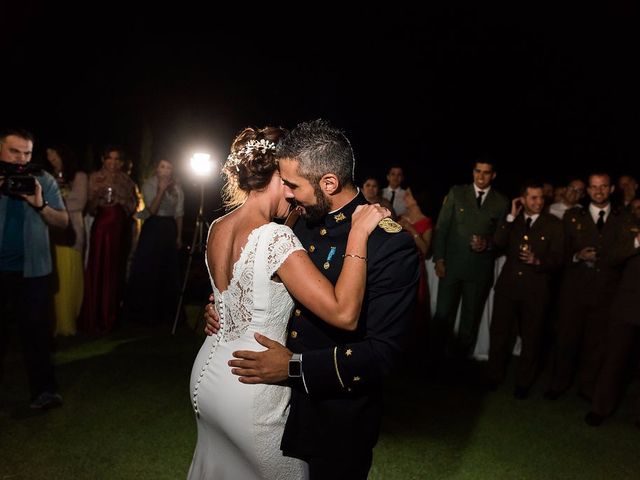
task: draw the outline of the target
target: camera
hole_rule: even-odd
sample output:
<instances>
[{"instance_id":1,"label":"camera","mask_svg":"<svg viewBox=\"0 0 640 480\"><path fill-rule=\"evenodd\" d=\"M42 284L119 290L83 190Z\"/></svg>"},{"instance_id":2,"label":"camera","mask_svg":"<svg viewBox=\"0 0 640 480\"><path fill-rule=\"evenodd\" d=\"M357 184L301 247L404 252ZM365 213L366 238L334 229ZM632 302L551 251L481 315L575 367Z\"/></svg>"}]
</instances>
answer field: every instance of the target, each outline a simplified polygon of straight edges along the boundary
<instances>
[{"instance_id":1,"label":"camera","mask_svg":"<svg viewBox=\"0 0 640 480\"><path fill-rule=\"evenodd\" d=\"M2 186L2 192L9 195L31 195L35 194L36 186L34 177L30 175L13 175L6 178L4 183Z\"/></svg>"},{"instance_id":2,"label":"camera","mask_svg":"<svg viewBox=\"0 0 640 480\"><path fill-rule=\"evenodd\" d=\"M30 164L22 165L14 164L0 161L0 177L4 178L0 191L1 194L12 195L31 195L35 194L36 186L34 175L41 173L42 169L38 166Z\"/></svg>"}]
</instances>

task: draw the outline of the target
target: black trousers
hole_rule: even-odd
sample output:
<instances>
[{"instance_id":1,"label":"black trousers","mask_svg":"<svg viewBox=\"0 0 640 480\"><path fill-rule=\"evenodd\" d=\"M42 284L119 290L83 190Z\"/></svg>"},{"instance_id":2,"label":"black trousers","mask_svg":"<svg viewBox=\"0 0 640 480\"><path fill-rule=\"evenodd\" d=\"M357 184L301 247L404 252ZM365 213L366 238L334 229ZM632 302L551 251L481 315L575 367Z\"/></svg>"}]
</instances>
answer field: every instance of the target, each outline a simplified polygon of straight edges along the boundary
<instances>
[{"instance_id":1,"label":"black trousers","mask_svg":"<svg viewBox=\"0 0 640 480\"><path fill-rule=\"evenodd\" d=\"M366 480L372 463L372 451L371 453L347 458L335 458L317 457L304 459L309 463L310 480Z\"/></svg>"},{"instance_id":2,"label":"black trousers","mask_svg":"<svg viewBox=\"0 0 640 480\"><path fill-rule=\"evenodd\" d=\"M153 324L160 323L171 324L175 316L180 290L178 252L176 248L177 226L174 217L167 217L151 216L144 222L132 264L129 280L125 294L124 317L125 321Z\"/></svg>"},{"instance_id":3,"label":"black trousers","mask_svg":"<svg viewBox=\"0 0 640 480\"><path fill-rule=\"evenodd\" d=\"M516 377L516 386L530 388L535 379L538 369L540 353L540 345L547 305L546 295L531 296L521 299L514 299L496 292L494 298L494 308L490 328L490 351L487 369L490 380L498 383L503 381L506 367L511 355L516 337L520 335L522 342Z\"/></svg>"},{"instance_id":4,"label":"black trousers","mask_svg":"<svg viewBox=\"0 0 640 480\"><path fill-rule=\"evenodd\" d=\"M16 327L20 338L28 377L31 399L34 399L43 392L57 392L57 387L51 355L52 345L52 324L50 314L50 302L51 296L49 276L24 278L22 272L0 272L0 373L1 373L9 343L10 332Z\"/></svg>"}]
</instances>

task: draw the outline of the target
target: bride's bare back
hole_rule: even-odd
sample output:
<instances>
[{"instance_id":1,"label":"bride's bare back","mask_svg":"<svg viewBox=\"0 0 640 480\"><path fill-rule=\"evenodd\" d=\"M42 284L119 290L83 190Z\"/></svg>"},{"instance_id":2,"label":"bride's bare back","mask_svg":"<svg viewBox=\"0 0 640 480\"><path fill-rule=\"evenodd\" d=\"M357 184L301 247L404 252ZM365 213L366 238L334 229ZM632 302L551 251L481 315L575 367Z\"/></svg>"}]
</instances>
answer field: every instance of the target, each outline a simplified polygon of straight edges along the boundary
<instances>
[{"instance_id":1,"label":"bride's bare back","mask_svg":"<svg viewBox=\"0 0 640 480\"><path fill-rule=\"evenodd\" d=\"M253 219L243 215L241 209L237 209L213 223L210 229L207 244L207 260L212 278L219 291L226 291L233 276L233 269L238 260L251 232L257 228L265 224L264 220Z\"/></svg>"}]
</instances>

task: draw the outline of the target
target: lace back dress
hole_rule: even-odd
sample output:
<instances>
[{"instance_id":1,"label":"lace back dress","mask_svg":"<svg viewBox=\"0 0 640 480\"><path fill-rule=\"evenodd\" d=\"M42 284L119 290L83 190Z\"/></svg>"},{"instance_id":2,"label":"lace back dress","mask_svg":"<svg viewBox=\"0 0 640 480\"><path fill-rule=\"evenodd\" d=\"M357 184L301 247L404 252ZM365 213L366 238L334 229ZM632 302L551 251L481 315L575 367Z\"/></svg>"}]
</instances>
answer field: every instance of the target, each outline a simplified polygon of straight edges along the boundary
<instances>
[{"instance_id":1,"label":"lace back dress","mask_svg":"<svg viewBox=\"0 0 640 480\"><path fill-rule=\"evenodd\" d=\"M221 328L217 335L206 338L194 362L190 380L191 401L197 420L198 439L188 478L192 480L217 479L306 479L306 466L302 461L283 456L279 447L288 411L290 392L288 387L273 385L248 385L240 383L227 364L235 350L265 350L254 338L254 333L258 332L281 343L285 344L287 324L294 302L283 284L272 280L273 275L292 252L304 249L289 227L270 222L252 231L233 269L231 280L227 289L221 292L210 277L215 296L215 305L220 318Z\"/></svg>"}]
</instances>

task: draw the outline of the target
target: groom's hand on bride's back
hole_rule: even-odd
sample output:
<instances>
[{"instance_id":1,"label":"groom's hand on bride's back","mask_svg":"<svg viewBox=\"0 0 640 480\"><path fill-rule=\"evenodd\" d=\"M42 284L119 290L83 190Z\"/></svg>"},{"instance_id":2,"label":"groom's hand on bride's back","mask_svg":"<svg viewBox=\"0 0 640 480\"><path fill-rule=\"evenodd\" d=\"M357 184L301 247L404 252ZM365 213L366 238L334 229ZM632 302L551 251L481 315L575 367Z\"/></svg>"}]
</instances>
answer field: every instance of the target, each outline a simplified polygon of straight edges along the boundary
<instances>
[{"instance_id":1,"label":"groom's hand on bride's back","mask_svg":"<svg viewBox=\"0 0 640 480\"><path fill-rule=\"evenodd\" d=\"M259 352L243 350L233 352L233 359L228 362L232 373L240 377L238 381L248 384L256 384L260 383L271 384L282 383L288 379L288 371L289 361L292 356L292 352L281 344L259 333L255 333L254 337L259 344L268 349Z\"/></svg>"},{"instance_id":2,"label":"groom's hand on bride's back","mask_svg":"<svg viewBox=\"0 0 640 480\"><path fill-rule=\"evenodd\" d=\"M209 298L210 303L206 305L204 313L205 325L204 331L208 335L213 335L217 333L220 329L219 318L217 312L214 307L214 297L213 292Z\"/></svg>"}]
</instances>

